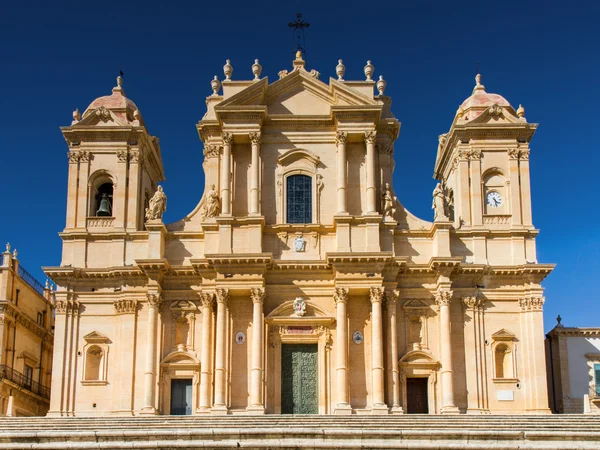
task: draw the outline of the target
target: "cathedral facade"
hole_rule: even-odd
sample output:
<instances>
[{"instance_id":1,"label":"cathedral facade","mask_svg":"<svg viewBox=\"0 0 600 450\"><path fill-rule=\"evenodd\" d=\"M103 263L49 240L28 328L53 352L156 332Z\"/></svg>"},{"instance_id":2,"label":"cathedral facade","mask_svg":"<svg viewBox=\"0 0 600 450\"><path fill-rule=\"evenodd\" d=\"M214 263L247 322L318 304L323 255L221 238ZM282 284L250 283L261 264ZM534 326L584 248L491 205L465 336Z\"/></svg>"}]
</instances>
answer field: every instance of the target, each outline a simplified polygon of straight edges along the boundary
<instances>
[{"instance_id":1,"label":"cathedral facade","mask_svg":"<svg viewBox=\"0 0 600 450\"><path fill-rule=\"evenodd\" d=\"M269 84L258 61L252 66L253 80L234 81L232 65L227 61L222 82L215 77L198 130L204 149L205 189L198 204L186 217L170 225L162 222L168 195L158 184L165 178L158 139L150 134L136 105L124 95L121 77L111 95L95 99L82 115L74 111L72 125L61 128L69 148L68 197L61 266L44 268L58 286L53 372L49 416L170 414L428 414L548 413L542 311L544 300L541 283L554 266L537 262L529 180L529 143L538 125L527 122L522 106L515 110L501 95L487 93L478 75L473 93L458 108L448 132L440 136L433 176L439 181L432 198L433 222L418 218L405 209L393 190L394 149L401 125L391 111L384 78L374 79L374 67L368 61L363 81L345 81L342 60L336 67L337 77L322 82L318 71L308 69L300 51L289 70L279 71L279 79Z\"/></svg>"}]
</instances>

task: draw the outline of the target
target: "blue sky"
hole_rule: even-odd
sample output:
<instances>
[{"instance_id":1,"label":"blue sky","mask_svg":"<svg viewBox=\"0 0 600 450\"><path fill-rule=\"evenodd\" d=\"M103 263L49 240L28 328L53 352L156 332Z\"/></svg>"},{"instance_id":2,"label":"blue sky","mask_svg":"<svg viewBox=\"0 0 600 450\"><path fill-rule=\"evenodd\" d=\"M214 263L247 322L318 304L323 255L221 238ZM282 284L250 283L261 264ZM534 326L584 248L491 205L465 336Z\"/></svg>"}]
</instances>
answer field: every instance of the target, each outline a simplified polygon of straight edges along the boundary
<instances>
[{"instance_id":1,"label":"blue sky","mask_svg":"<svg viewBox=\"0 0 600 450\"><path fill-rule=\"evenodd\" d=\"M395 192L406 207L418 216L431 220L432 175L438 135L448 130L458 105L471 93L478 64L487 90L505 96L513 106L524 105L528 121L541 124L530 146L534 223L541 231L538 240L538 260L558 265L546 281L545 323L548 331L560 312L566 326L600 326L596 277L600 268L600 243L596 229L600 213L594 202L599 158L597 107L600 102L600 33L597 25L600 3L592 1L560 2L556 1L450 2L417 1L377 2L236 2L225 2L9 2L0 12L0 159L2 203L0 238L18 248L21 263L42 281L41 265L59 265L62 244L57 234L64 227L67 177L67 147L58 127L70 124L73 109L83 111L94 98L109 94L121 66L125 74L124 91L140 108L150 132L160 138L167 180L163 184L170 199L164 221L176 221L194 208L203 191L202 148L194 126L204 113L213 74L223 78L222 67L227 57L234 65L234 79L250 79L253 60L259 57L264 75L275 81L279 70L290 69L293 54L292 37L287 25L299 11L311 25L307 32L307 67L320 71L322 80L334 75L337 59L344 59L347 79L361 79L367 58L373 61L376 76L383 75L402 129L396 145Z\"/></svg>"}]
</instances>

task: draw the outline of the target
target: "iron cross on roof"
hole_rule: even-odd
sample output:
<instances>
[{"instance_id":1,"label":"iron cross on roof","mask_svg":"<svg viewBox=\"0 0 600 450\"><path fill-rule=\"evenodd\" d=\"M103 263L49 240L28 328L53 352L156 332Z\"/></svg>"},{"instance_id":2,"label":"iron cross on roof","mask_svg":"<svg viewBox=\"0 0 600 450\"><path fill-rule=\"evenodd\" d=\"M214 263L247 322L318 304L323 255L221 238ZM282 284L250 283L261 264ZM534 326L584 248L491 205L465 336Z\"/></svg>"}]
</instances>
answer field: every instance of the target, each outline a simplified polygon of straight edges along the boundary
<instances>
[{"instance_id":1,"label":"iron cross on roof","mask_svg":"<svg viewBox=\"0 0 600 450\"><path fill-rule=\"evenodd\" d=\"M290 22L287 26L292 29L293 35L293 41L297 41L296 47L293 52L295 52L298 50L302 51L303 54L306 55L306 50L305 37L304 30L310 26L310 24L303 20L301 13L298 13L296 21Z\"/></svg>"}]
</instances>

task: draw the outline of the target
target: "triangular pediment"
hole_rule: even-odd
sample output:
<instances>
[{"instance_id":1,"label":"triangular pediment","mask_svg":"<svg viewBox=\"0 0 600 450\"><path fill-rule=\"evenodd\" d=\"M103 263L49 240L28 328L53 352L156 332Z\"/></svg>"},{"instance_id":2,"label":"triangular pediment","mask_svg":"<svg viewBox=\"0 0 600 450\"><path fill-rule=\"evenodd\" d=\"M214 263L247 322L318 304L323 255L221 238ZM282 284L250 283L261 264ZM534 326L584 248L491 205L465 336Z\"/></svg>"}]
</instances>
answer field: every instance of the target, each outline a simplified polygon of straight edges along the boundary
<instances>
[{"instance_id":1,"label":"triangular pediment","mask_svg":"<svg viewBox=\"0 0 600 450\"><path fill-rule=\"evenodd\" d=\"M466 124L469 125L494 125L517 124L524 124L514 113L513 109L497 105L491 105L477 117Z\"/></svg>"},{"instance_id":2,"label":"triangular pediment","mask_svg":"<svg viewBox=\"0 0 600 450\"><path fill-rule=\"evenodd\" d=\"M509 331L505 329L500 329L500 330L492 334L492 339L498 341L509 341L514 339L515 335Z\"/></svg>"},{"instance_id":3,"label":"triangular pediment","mask_svg":"<svg viewBox=\"0 0 600 450\"><path fill-rule=\"evenodd\" d=\"M411 299L413 300L408 300L404 303L403 308L406 309L410 309L427 308L428 306L427 304L420 300L416 299Z\"/></svg>"},{"instance_id":4,"label":"triangular pediment","mask_svg":"<svg viewBox=\"0 0 600 450\"><path fill-rule=\"evenodd\" d=\"M120 126L129 126L131 125L119 117L112 111L102 106L100 108L92 110L86 111L83 118L79 122L72 124L75 126L105 126L109 127Z\"/></svg>"},{"instance_id":5,"label":"triangular pediment","mask_svg":"<svg viewBox=\"0 0 600 450\"><path fill-rule=\"evenodd\" d=\"M83 337L86 342L91 343L107 343L109 340L109 338L96 331L93 331Z\"/></svg>"}]
</instances>

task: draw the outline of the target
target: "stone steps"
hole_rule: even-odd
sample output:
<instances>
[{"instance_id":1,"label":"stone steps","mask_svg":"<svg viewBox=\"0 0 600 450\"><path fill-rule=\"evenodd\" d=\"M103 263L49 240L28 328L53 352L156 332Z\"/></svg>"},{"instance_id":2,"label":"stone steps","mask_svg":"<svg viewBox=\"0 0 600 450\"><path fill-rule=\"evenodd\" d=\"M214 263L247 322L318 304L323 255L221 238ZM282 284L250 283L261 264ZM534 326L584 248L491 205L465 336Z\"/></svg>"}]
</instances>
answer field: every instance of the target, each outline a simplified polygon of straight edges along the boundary
<instances>
[{"instance_id":1,"label":"stone steps","mask_svg":"<svg viewBox=\"0 0 600 450\"><path fill-rule=\"evenodd\" d=\"M262 416L182 416L70 418L0 418L0 449L39 449L52 450L75 449L195 449L202 448L225 449L362 449L521 449L600 449L600 417L578 415L550 416L446 416L412 415L375 417L371 416L288 416L266 415Z\"/></svg>"}]
</instances>

